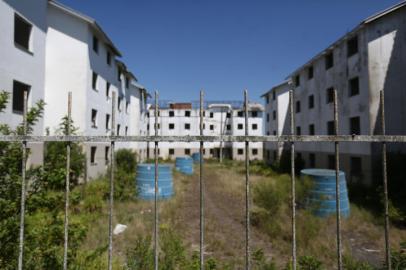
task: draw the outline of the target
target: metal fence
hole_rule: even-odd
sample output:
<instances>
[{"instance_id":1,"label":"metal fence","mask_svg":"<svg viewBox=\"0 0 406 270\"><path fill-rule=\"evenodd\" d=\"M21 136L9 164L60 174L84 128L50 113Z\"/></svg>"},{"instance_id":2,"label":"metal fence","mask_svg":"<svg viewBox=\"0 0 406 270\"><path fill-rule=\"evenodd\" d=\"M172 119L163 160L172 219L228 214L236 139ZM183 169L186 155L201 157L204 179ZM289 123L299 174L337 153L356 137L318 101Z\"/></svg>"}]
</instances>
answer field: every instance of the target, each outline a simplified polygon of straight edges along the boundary
<instances>
[{"instance_id":1,"label":"metal fence","mask_svg":"<svg viewBox=\"0 0 406 270\"><path fill-rule=\"evenodd\" d=\"M204 108L203 91L200 92L200 136L158 136L158 93L155 91L155 136L115 136L115 92L112 97L112 111L111 132L110 136L71 136L69 128L66 136L27 136L27 93L24 93L24 103L23 118L24 136L0 136L0 142L20 142L22 149L22 171L20 218L18 269L23 270L25 215L27 142L49 142L53 141L66 142L66 171L70 171L70 151L72 142L105 142L110 143L110 168L109 220L108 237L109 241L108 250L108 269L112 270L113 250L113 229L115 164L114 147L116 142L154 142L155 176L154 221L154 268L158 270L159 256L159 235L158 168L158 147L160 142L200 142L200 156L203 157L204 142L245 142L245 269L251 269L250 234L250 204L251 200L250 187L250 166L248 150L250 142L284 142L290 144L291 160L291 232L292 236L291 251L291 264L293 269L297 269L296 231L295 148L295 142L329 142L335 144L336 198L336 237L337 269L343 269L342 256L340 208L339 161L339 142L373 142L382 144L382 156L384 212L385 259L387 269L391 269L391 263L389 237L388 194L387 183L386 144L393 142L406 143L406 136L389 136L385 134L384 92L380 91L380 108L382 131L382 135L339 135L338 124L338 112L337 91L334 89L334 127L335 135L330 136L320 135L307 136L303 135L295 135L294 110L293 111L294 97L291 89L289 110L290 118L290 135L270 136L250 136L248 129L248 92L244 91L245 129L245 136L203 136ZM205 216L204 209L204 173L203 158L200 158L199 179L200 209L200 269L204 269L205 262L204 253L205 236L204 231ZM69 224L69 190L70 181L69 172L66 176L65 207L64 236L64 251L63 270L68 269L68 260L69 238L68 232ZM72 108L72 96L69 92L68 99L68 123L70 123Z\"/></svg>"}]
</instances>

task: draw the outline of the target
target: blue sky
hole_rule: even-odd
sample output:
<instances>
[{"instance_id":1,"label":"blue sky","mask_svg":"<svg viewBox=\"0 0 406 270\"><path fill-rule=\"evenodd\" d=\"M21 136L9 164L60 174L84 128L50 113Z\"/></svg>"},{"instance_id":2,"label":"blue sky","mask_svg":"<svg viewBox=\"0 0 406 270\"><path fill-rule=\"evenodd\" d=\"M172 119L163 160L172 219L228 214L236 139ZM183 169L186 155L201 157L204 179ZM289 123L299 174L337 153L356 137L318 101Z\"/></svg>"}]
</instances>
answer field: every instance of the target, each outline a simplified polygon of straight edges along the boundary
<instances>
[{"instance_id":1,"label":"blue sky","mask_svg":"<svg viewBox=\"0 0 406 270\"><path fill-rule=\"evenodd\" d=\"M59 0L63 3L96 19L123 54L123 60L138 78L140 82L151 91L158 90L162 99L185 101L198 99L200 89L204 89L207 100L242 99L243 89L248 88L250 100L260 100L260 95L285 78L289 73L357 25L360 21L377 12L399 2L394 0L343 0L337 1L315 0L286 0L282 1L262 0L251 1L237 0L124 0L107 1Z\"/></svg>"}]
</instances>

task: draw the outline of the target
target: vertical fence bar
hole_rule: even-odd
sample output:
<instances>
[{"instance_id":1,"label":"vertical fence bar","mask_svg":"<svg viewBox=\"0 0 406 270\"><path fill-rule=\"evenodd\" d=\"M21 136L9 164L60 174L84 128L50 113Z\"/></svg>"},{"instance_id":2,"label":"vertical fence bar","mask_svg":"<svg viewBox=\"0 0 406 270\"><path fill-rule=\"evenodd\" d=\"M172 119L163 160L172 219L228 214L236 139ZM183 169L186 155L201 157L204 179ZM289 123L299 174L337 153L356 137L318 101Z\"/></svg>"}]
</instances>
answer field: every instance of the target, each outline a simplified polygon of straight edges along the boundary
<instances>
[{"instance_id":1,"label":"vertical fence bar","mask_svg":"<svg viewBox=\"0 0 406 270\"><path fill-rule=\"evenodd\" d=\"M68 240L69 234L68 236L69 220L69 209L70 181L70 168L71 146L71 142L67 142L66 147L66 179L65 186L66 184L65 191L65 210L64 233L64 248L63 269L67 270L68 254ZM72 98L72 94L70 91L68 94L68 109L67 120L66 135L70 135L71 116Z\"/></svg>"},{"instance_id":2,"label":"vertical fence bar","mask_svg":"<svg viewBox=\"0 0 406 270\"><path fill-rule=\"evenodd\" d=\"M200 166L199 181L200 203L200 269L203 270L204 268L204 192L203 187L204 189L203 176L203 148L204 144L203 140L200 140ZM203 117L203 97L204 95L203 91L200 91L200 136L203 136L203 124L204 126Z\"/></svg>"},{"instance_id":3,"label":"vertical fence bar","mask_svg":"<svg viewBox=\"0 0 406 270\"><path fill-rule=\"evenodd\" d=\"M341 270L342 268L342 260L341 237L341 215L340 192L340 188L339 165L339 143L335 141L335 165L336 187L336 224L337 246L337 261L338 269ZM334 89L334 130L336 137L339 133L338 118L338 104L337 91L338 90Z\"/></svg>"},{"instance_id":4,"label":"vertical fence bar","mask_svg":"<svg viewBox=\"0 0 406 270\"><path fill-rule=\"evenodd\" d=\"M155 140L154 156L155 162L155 181L154 212L155 217L154 220L154 262L155 270L158 270L158 266L159 260L158 262L159 257L158 250L158 194L159 190L158 187L158 142L159 141ZM155 135L157 138L158 134L158 111L159 113L158 106L158 93L159 92L155 91Z\"/></svg>"},{"instance_id":5,"label":"vertical fence bar","mask_svg":"<svg viewBox=\"0 0 406 270\"><path fill-rule=\"evenodd\" d=\"M22 145L22 154L21 185L21 194L20 217L20 221L19 244L18 270L23 270L24 243L25 219L25 212L26 190L26 170L27 148L27 142L23 140ZM27 136L27 122L28 92L24 90L23 99L23 134Z\"/></svg>"},{"instance_id":6,"label":"vertical fence bar","mask_svg":"<svg viewBox=\"0 0 406 270\"><path fill-rule=\"evenodd\" d=\"M112 266L113 238L113 219L114 197L114 183L115 161L115 144L114 140L111 140L110 147L110 189L109 212L109 236L108 259L108 270L112 270ZM112 91L112 108L111 137L115 137L115 115L116 93Z\"/></svg>"},{"instance_id":7,"label":"vertical fence bar","mask_svg":"<svg viewBox=\"0 0 406 270\"><path fill-rule=\"evenodd\" d=\"M295 181L295 145L293 141L291 143L291 207L292 215L291 219L292 247L292 270L296 270L297 261L296 250L296 197L295 192L296 194ZM294 115L294 101L293 90L289 90L289 97L290 103L289 101L290 124L290 132L292 136L295 135L295 131L294 124L295 126Z\"/></svg>"},{"instance_id":8,"label":"vertical fence bar","mask_svg":"<svg viewBox=\"0 0 406 270\"><path fill-rule=\"evenodd\" d=\"M390 252L389 233L389 214L388 197L388 193L387 170L387 155L386 142L382 142L382 161L383 177L384 199L384 215L385 223L384 221L385 237L385 260L387 268L389 270L391 269L391 256ZM382 135L386 135L385 117L384 96L384 92L380 91L381 118Z\"/></svg>"},{"instance_id":9,"label":"vertical fence bar","mask_svg":"<svg viewBox=\"0 0 406 270\"><path fill-rule=\"evenodd\" d=\"M250 194L249 171L249 143L247 137L249 134L248 130L249 126L248 119L248 92L246 89L244 92L244 98L245 120L245 134L246 138L245 145L245 168L246 172L245 187L245 195L246 211L245 215L246 220L245 221L246 225L245 229L245 254L245 266L246 270L248 270L251 268L250 265Z\"/></svg>"}]
</instances>

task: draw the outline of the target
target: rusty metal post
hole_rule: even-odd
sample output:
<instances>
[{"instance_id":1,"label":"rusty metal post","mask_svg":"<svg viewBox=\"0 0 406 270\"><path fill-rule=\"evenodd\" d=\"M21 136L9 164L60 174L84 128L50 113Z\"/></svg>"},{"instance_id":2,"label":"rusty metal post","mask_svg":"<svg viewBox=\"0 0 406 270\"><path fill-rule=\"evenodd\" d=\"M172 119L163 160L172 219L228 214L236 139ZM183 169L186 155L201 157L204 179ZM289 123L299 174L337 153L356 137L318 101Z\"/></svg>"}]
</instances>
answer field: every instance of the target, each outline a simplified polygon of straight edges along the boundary
<instances>
[{"instance_id":1,"label":"rusty metal post","mask_svg":"<svg viewBox=\"0 0 406 270\"><path fill-rule=\"evenodd\" d=\"M249 171L249 142L247 139L245 142L245 169L246 173L245 186L245 195L246 209L245 213L246 217L245 226L246 224L245 239L245 266L246 270L251 270L250 257L250 194ZM245 120L245 137L247 138L249 134L248 129L249 129L248 116L248 92L246 89L244 92L244 98Z\"/></svg>"},{"instance_id":2,"label":"rusty metal post","mask_svg":"<svg viewBox=\"0 0 406 270\"><path fill-rule=\"evenodd\" d=\"M297 261L296 250L296 204L295 171L295 144L293 140L291 143L291 210L292 214L291 221L292 245L292 270L296 270ZM290 130L291 136L295 136L295 131L294 124L295 126L294 115L294 99L293 90L289 90L289 97L290 103L289 101L290 124Z\"/></svg>"},{"instance_id":3,"label":"rusty metal post","mask_svg":"<svg viewBox=\"0 0 406 270\"><path fill-rule=\"evenodd\" d=\"M200 166L199 181L200 203L200 270L204 270L204 192L203 171L203 148L204 144L203 140L200 140ZM204 92L200 90L200 136L203 136L203 124L204 126L203 117L203 102Z\"/></svg>"},{"instance_id":4,"label":"rusty metal post","mask_svg":"<svg viewBox=\"0 0 406 270\"><path fill-rule=\"evenodd\" d=\"M18 270L23 270L24 243L25 221L25 213L26 191L26 171L27 149L27 141L24 140L22 143L22 154L21 185L21 193L20 216L20 221L19 244L18 268ZM28 92L24 90L23 99L23 134L27 136L27 122Z\"/></svg>"},{"instance_id":5,"label":"rusty metal post","mask_svg":"<svg viewBox=\"0 0 406 270\"><path fill-rule=\"evenodd\" d=\"M113 220L114 200L114 184L115 162L115 143L114 139L115 133L115 115L116 107L115 109L116 99L116 92L112 91L112 113L111 132L110 155L110 187L109 210L109 235L108 258L108 270L112 270L113 250Z\"/></svg>"},{"instance_id":6,"label":"rusty metal post","mask_svg":"<svg viewBox=\"0 0 406 270\"><path fill-rule=\"evenodd\" d=\"M158 184L158 141L155 141L155 151L154 155L155 163L155 176L154 209L154 216L155 214L154 223L154 262L155 270L158 270L159 263L158 242L158 226L159 222L158 203L158 197L159 193ZM159 113L158 106L158 93L159 92L155 91L155 137L159 136L158 135L158 111Z\"/></svg>"},{"instance_id":7,"label":"rusty metal post","mask_svg":"<svg viewBox=\"0 0 406 270\"><path fill-rule=\"evenodd\" d=\"M337 246L337 260L338 270L342 270L342 259L341 236L341 217L340 188L339 165L339 142L335 142L335 164L336 186L336 224ZM337 136L339 132L338 119L338 102L337 91L338 90L334 89L334 128L335 136Z\"/></svg>"},{"instance_id":8,"label":"rusty metal post","mask_svg":"<svg viewBox=\"0 0 406 270\"><path fill-rule=\"evenodd\" d=\"M384 199L384 217L385 221L384 225L385 229L385 259L386 265L388 270L390 270L392 266L391 263L390 242L389 239L389 213L388 192L387 169L387 155L386 142L382 142L382 161L383 177ZM382 135L386 135L385 115L384 98L384 92L380 91L381 118Z\"/></svg>"},{"instance_id":9,"label":"rusty metal post","mask_svg":"<svg viewBox=\"0 0 406 270\"><path fill-rule=\"evenodd\" d=\"M65 210L64 233L64 246L63 269L67 270L68 266L68 241L69 233L68 235L69 223L69 206L70 200L69 202L70 190L70 168L71 146L71 142L66 142L66 169L65 192ZM72 94L70 91L68 94L68 108L67 121L68 123L66 131L66 135L69 136L70 134L71 117L72 99Z\"/></svg>"}]
</instances>

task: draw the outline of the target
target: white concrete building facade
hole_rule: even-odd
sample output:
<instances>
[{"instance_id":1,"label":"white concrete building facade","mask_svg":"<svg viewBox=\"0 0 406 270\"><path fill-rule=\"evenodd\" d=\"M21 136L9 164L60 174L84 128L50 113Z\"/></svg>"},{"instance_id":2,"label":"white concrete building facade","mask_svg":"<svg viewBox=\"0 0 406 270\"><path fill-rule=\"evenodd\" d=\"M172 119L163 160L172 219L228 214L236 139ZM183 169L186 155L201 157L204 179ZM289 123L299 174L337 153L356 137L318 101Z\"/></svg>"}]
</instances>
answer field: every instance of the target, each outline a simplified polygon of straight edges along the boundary
<instances>
[{"instance_id":1,"label":"white concrete building facade","mask_svg":"<svg viewBox=\"0 0 406 270\"><path fill-rule=\"evenodd\" d=\"M294 93L294 100L295 134L300 135L328 135L334 133L333 114L333 89L337 89L338 97L339 119L339 134L351 135L356 134L366 135L381 134L380 117L380 91L384 90L385 94L386 122L386 134L401 135L406 133L406 77L402 75L406 69L406 2L402 2L365 20L352 31L334 43L307 63L289 75L292 85L284 84L285 91L279 91L277 87L263 95L267 103L266 114L272 114L275 106L282 116L276 116L286 119L285 123L277 123L278 129L277 134L288 134L290 130L287 103L273 105L272 95L282 95L282 99L288 99L287 90L292 89ZM372 166L379 157L380 146L366 143L340 143L340 160L341 168L346 172L348 181L360 181L369 184L376 175L376 166ZM306 167L315 167L334 168L334 147L332 143L298 143L296 149L300 158L304 160ZM391 145L390 151L405 151L398 145ZM267 150L272 151L275 146L267 145ZM273 123L267 123L267 128L272 128ZM281 125L289 128L280 130ZM281 113L279 106L284 106ZM269 160L274 160L272 155Z\"/></svg>"},{"instance_id":2,"label":"white concrete building facade","mask_svg":"<svg viewBox=\"0 0 406 270\"><path fill-rule=\"evenodd\" d=\"M235 135L245 135L245 120L242 102L221 102L206 102L204 110L203 135L208 136ZM159 105L158 130L158 135L167 136L182 136L189 135L193 136L200 135L200 109L195 104L189 103L162 103ZM165 159L172 159L181 156L191 155L199 152L200 142L194 142L190 143L182 142L163 142L159 144L159 157ZM253 135L258 136L263 135L263 124L262 120L263 110L263 106L256 103L250 103L248 123L249 135ZM236 160L243 160L245 157L245 143L237 143L223 142L222 147L223 157ZM220 142L204 142L204 158L218 158L220 155ZM262 160L263 156L263 143L250 143L249 148L249 156L251 160ZM149 135L154 135L155 117L154 107L152 105L149 110L149 122L148 127ZM154 158L154 143L149 143L149 158Z\"/></svg>"}]
</instances>

